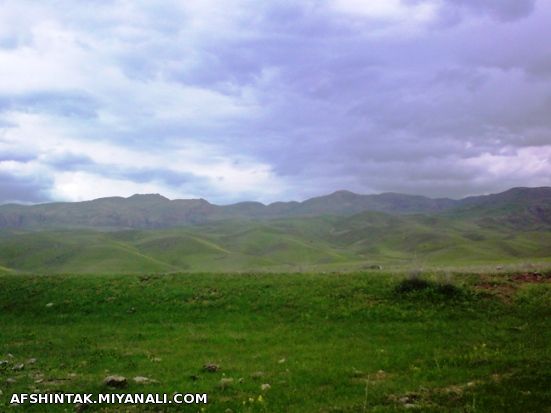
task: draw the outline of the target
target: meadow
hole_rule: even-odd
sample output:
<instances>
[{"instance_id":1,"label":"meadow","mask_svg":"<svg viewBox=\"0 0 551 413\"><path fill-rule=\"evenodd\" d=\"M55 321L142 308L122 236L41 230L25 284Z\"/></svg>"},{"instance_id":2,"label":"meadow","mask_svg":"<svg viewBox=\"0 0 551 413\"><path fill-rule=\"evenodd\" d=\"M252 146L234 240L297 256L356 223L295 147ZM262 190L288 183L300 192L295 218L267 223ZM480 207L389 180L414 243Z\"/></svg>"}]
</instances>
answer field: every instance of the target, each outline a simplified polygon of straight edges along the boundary
<instances>
[{"instance_id":1,"label":"meadow","mask_svg":"<svg viewBox=\"0 0 551 413\"><path fill-rule=\"evenodd\" d=\"M101 405L81 406L79 411L102 412L391 412L408 410L430 412L551 412L551 271L492 273L459 271L444 273L428 271L420 276L430 282L410 289L406 273L390 273L383 271L269 274L241 273L216 274L62 275L0 274L0 361L0 412L72 412L74 405L40 405L8 406L11 393L46 392L100 393L111 392L148 393L207 392L209 404L193 406ZM128 377L128 387L113 390L103 384L104 377L114 374ZM150 383L136 383L131 379L137 376L150 378ZM205 364L217 365L216 372L204 371Z\"/></svg>"}]
</instances>

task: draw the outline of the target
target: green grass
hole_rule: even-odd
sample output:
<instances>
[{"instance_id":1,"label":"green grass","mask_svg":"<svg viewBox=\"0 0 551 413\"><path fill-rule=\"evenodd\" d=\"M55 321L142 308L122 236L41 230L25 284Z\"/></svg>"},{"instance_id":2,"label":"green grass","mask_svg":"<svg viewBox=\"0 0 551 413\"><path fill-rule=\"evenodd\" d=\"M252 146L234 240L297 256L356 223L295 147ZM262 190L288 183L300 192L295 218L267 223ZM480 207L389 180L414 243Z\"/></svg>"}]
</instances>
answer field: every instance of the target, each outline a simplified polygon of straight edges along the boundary
<instances>
[{"instance_id":1,"label":"green grass","mask_svg":"<svg viewBox=\"0 0 551 413\"><path fill-rule=\"evenodd\" d=\"M0 369L0 412L24 410L7 406L8 396L15 392L52 391L106 393L102 380L109 374L121 374L127 377L144 376L160 381L150 385L129 384L126 392L208 392L207 412L313 412L392 412L405 410L405 400L416 406L414 411L435 412L550 412L551 400L551 284L521 284L504 275L456 274L451 280L461 293L445 295L437 287L396 293L402 275L379 273L287 274L59 275L41 276L1 274L0 279L0 359L10 360L9 366ZM103 406L90 406L90 412L154 412L199 411L201 406L181 409L174 406ZM72 406L25 406L24 412L71 412ZM202 372L202 365L209 362L220 364L221 370L215 373ZM10 366L36 357L36 363L26 365L24 370L12 371ZM429 287L448 280L432 273ZM222 378L234 378L234 383L224 389L218 385ZM267 383L272 387L262 392L260 385ZM6 378L16 379L14 384L6 384ZM254 378L255 372L262 372L262 378ZM479 284L496 286L481 289Z\"/></svg>"}]
</instances>

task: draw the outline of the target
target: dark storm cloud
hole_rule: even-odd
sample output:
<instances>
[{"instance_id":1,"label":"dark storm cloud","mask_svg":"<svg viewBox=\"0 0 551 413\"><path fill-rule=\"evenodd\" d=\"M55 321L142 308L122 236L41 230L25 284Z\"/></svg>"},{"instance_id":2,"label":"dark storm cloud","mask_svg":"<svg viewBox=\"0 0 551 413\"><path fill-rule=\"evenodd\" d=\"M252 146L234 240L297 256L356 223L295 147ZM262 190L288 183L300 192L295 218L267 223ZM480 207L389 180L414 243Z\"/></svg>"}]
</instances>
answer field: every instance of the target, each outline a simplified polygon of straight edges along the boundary
<instances>
[{"instance_id":1,"label":"dark storm cloud","mask_svg":"<svg viewBox=\"0 0 551 413\"><path fill-rule=\"evenodd\" d=\"M447 0L445 9L447 13L459 13L464 10L473 11L471 12L487 14L500 20L505 22L509 22L526 17L534 11L536 0L451 0Z\"/></svg>"},{"instance_id":2,"label":"dark storm cloud","mask_svg":"<svg viewBox=\"0 0 551 413\"><path fill-rule=\"evenodd\" d=\"M44 202L50 200L49 193L52 183L48 178L33 176L15 176L8 173L0 172L0 204L11 202L18 202L29 203Z\"/></svg>"},{"instance_id":3,"label":"dark storm cloud","mask_svg":"<svg viewBox=\"0 0 551 413\"><path fill-rule=\"evenodd\" d=\"M294 141L293 150L280 157L271 155L278 144L263 146L267 157L277 158L276 169L280 174L303 175L310 174L321 164L325 175L356 176L357 187L375 190L402 190L409 184L409 192L419 191L428 194L462 195L490 188L500 189L509 184L529 183L523 178L514 179L509 176L498 185L482 166L473 173L462 173L470 167L461 163L461 159L474 159L484 154L517 156L505 147L526 147L551 144L551 119L549 114L550 83L533 85L521 74L488 68L488 62L494 62L497 67L505 54L499 46L503 39L510 39L510 29L501 23L494 23L483 32L488 37L483 48L476 44L481 32L467 33L460 26L454 34L437 32L414 41L386 38L373 43L366 34L338 40L338 49L332 48L331 41L312 41L302 50L298 41L293 53L304 57L277 66L277 76L264 91L266 101L274 100L267 124L262 125L275 142ZM509 21L528 17L533 10L534 3L513 4L509 2L465 2L455 5ZM538 56L538 51L547 47L543 44L532 47L529 24L541 28L546 24L541 17L512 31L526 32L517 41L508 43L508 48L518 50L522 47L533 50L526 60L515 61L513 53L507 56L521 70L532 66L530 59ZM452 170L448 167L439 168L429 159L457 159ZM414 179L418 170L424 170L432 179ZM549 179L542 177L539 182L550 183Z\"/></svg>"}]
</instances>

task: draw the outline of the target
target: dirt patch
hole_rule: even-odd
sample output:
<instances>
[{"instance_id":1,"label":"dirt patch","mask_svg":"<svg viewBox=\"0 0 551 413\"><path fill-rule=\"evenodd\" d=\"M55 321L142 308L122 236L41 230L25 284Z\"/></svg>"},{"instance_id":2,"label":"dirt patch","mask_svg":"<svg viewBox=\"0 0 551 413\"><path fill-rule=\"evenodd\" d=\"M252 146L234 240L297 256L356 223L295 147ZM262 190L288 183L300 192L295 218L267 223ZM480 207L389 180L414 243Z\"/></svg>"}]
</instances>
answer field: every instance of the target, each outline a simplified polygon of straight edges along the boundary
<instances>
[{"instance_id":1,"label":"dirt patch","mask_svg":"<svg viewBox=\"0 0 551 413\"><path fill-rule=\"evenodd\" d=\"M516 293L517 287L511 283L495 282L480 282L482 283L477 283L474 287L476 291L486 293L498 298L504 301L509 302L514 294Z\"/></svg>"},{"instance_id":2,"label":"dirt patch","mask_svg":"<svg viewBox=\"0 0 551 413\"><path fill-rule=\"evenodd\" d=\"M529 272L524 272L522 273L513 274L505 278L498 278L482 275L480 281L474 285L475 290L479 292L487 293L504 301L509 302L523 284L546 283L551 283L551 273Z\"/></svg>"},{"instance_id":3,"label":"dirt patch","mask_svg":"<svg viewBox=\"0 0 551 413\"><path fill-rule=\"evenodd\" d=\"M459 384L451 384L447 386L430 388L422 387L418 388L416 392L409 392L402 394L392 394L387 397L388 401L399 407L407 409L435 409L444 407L449 402L459 402L464 399L466 393L475 391L476 387L489 383L498 383L513 376L513 372L506 372L504 373L495 373L485 379L474 379L468 382Z\"/></svg>"},{"instance_id":4,"label":"dirt patch","mask_svg":"<svg viewBox=\"0 0 551 413\"><path fill-rule=\"evenodd\" d=\"M526 272L528 273L517 274L510 277L510 281L518 283L540 283L551 282L551 274L544 274L537 272Z\"/></svg>"}]
</instances>

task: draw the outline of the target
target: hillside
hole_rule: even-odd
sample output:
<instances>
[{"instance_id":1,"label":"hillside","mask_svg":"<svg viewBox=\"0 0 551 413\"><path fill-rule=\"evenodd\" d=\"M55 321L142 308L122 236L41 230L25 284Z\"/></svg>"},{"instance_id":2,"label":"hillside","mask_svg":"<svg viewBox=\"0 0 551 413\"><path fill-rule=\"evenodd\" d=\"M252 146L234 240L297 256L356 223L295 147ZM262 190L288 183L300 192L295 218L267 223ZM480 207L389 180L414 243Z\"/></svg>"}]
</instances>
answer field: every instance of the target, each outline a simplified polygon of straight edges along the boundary
<instances>
[{"instance_id":1,"label":"hillside","mask_svg":"<svg viewBox=\"0 0 551 413\"><path fill-rule=\"evenodd\" d=\"M382 265L386 268L409 268L423 266L455 266L485 264L506 264L534 262L551 262L551 230L531 230L521 231L500 225L490 226L488 221L481 225L475 220L455 217L416 215L399 216L378 212L364 212L348 217L320 217L279 219L268 221L247 221L224 220L191 227L170 229L106 231L78 230L19 232L0 236L0 268L2 272L13 271L51 273L156 273L191 271L225 272L230 271L330 271L338 269L361 269Z\"/></svg>"},{"instance_id":2,"label":"hillside","mask_svg":"<svg viewBox=\"0 0 551 413\"><path fill-rule=\"evenodd\" d=\"M551 188L516 188L499 194L467 198L458 201L438 200L399 194L359 195L344 191L298 203L279 203L266 206L253 202L224 206L213 205L204 200L169 200L159 195L136 195L129 198L105 198L81 203L60 203L29 206L7 205L0 208L0 272L92 273L109 272L127 273L197 271L215 271L282 270L286 271L356 269L374 266L408 267L429 265L446 266L479 264L551 261Z\"/></svg>"},{"instance_id":3,"label":"hillside","mask_svg":"<svg viewBox=\"0 0 551 413\"><path fill-rule=\"evenodd\" d=\"M474 219L483 226L502 226L520 230L547 230L551 228L551 189L546 187L539 188L514 188L498 194L461 199L458 205L446 212L451 216Z\"/></svg>"}]
</instances>

